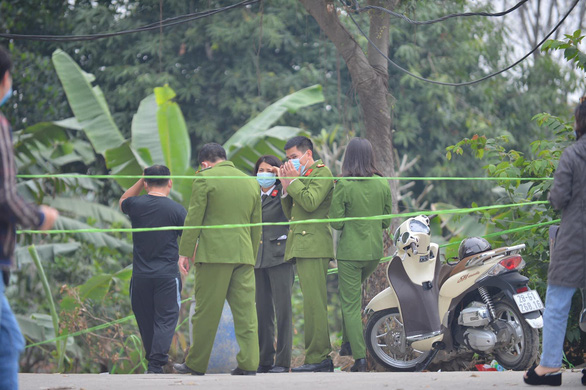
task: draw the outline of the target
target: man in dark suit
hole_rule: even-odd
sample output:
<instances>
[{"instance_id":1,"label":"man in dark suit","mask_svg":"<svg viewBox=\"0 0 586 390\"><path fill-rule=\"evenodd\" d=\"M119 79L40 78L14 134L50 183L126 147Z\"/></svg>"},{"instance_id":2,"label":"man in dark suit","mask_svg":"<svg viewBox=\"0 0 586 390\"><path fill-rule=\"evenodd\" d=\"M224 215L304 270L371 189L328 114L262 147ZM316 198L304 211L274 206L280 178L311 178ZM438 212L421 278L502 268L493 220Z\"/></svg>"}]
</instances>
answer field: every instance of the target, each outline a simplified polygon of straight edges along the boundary
<instances>
[{"instance_id":1,"label":"man in dark suit","mask_svg":"<svg viewBox=\"0 0 586 390\"><path fill-rule=\"evenodd\" d=\"M291 297L294 278L293 264L285 261L284 256L289 225L268 225L262 227L262 237L255 267L256 291L256 302L259 330L260 363L257 372L264 373L285 373L289 371L291 361L292 341L292 310ZM287 222L288 218L284 215L281 205L281 184L276 179L276 173L281 164L280 160L276 156L266 155L260 157L256 164L254 172L260 187L260 194L262 201L262 222ZM275 317L276 319L277 342L275 350Z\"/></svg>"}]
</instances>

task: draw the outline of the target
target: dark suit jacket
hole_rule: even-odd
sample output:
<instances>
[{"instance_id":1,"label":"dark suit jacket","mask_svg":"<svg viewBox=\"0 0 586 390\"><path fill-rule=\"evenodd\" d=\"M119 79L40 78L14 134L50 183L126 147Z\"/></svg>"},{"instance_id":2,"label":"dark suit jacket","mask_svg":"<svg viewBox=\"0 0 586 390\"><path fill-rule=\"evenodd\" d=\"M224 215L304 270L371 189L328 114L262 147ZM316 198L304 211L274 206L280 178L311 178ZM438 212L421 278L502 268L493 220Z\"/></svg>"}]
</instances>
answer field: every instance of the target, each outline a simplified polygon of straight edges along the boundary
<instances>
[{"instance_id":1,"label":"dark suit jacket","mask_svg":"<svg viewBox=\"0 0 586 390\"><path fill-rule=\"evenodd\" d=\"M278 237L287 236L289 227L286 225L279 225L275 226L263 226L262 231L262 235L255 268L266 268L275 266L284 263L284 255L286 244L286 238L278 241ZM289 222L282 210L281 201L282 188L280 184L277 184L274 189L262 202L262 222Z\"/></svg>"}]
</instances>

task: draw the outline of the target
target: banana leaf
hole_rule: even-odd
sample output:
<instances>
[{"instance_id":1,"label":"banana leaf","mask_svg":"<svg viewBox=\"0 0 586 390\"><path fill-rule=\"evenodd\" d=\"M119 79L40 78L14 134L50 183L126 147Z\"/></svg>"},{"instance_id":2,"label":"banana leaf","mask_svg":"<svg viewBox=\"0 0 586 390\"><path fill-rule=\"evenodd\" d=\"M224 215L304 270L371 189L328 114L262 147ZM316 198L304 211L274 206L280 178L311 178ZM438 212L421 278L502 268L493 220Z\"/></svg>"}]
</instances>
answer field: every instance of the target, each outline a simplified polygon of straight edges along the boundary
<instances>
[{"instance_id":1,"label":"banana leaf","mask_svg":"<svg viewBox=\"0 0 586 390\"><path fill-rule=\"evenodd\" d=\"M59 197L53 198L46 198L45 201L48 205L66 213L71 213L77 217L92 218L106 226L116 223L121 227L130 229L131 225L127 217L122 213L113 208L101 204L80 199Z\"/></svg>"},{"instance_id":2,"label":"banana leaf","mask_svg":"<svg viewBox=\"0 0 586 390\"><path fill-rule=\"evenodd\" d=\"M124 240L116 238L105 233L93 232L73 232L69 234L79 241L85 242L100 248L109 248L113 250L117 250L123 253L128 254L132 253L132 245ZM65 230L93 229L93 227L87 224L65 216L60 216L55 223L54 229Z\"/></svg>"},{"instance_id":3,"label":"banana leaf","mask_svg":"<svg viewBox=\"0 0 586 390\"><path fill-rule=\"evenodd\" d=\"M70 56L58 48L52 55L52 60L72 110L79 124L84 130L97 153L104 154L106 150L118 147L123 143L124 139L114 121L108 108L103 94L100 88L91 84L95 80L94 76L83 71Z\"/></svg>"},{"instance_id":4,"label":"banana leaf","mask_svg":"<svg viewBox=\"0 0 586 390\"><path fill-rule=\"evenodd\" d=\"M234 162L240 169L250 170L259 156L269 153L284 156L282 149L288 138L302 134L304 130L294 127L279 126L271 128L286 112L294 113L299 109L323 102L324 98L321 85L314 85L291 94L270 105L257 116L237 131L223 145L226 150L228 158Z\"/></svg>"}]
</instances>

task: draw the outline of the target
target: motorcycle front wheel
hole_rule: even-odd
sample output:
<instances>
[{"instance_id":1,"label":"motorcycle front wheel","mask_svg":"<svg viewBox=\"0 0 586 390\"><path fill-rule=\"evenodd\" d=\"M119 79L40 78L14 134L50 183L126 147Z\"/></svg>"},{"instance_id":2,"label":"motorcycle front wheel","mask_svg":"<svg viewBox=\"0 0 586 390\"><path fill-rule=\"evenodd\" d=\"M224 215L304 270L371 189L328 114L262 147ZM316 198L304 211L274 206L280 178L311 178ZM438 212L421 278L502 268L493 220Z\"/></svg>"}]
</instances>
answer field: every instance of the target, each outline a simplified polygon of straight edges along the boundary
<instances>
[{"instance_id":1,"label":"motorcycle front wheel","mask_svg":"<svg viewBox=\"0 0 586 390\"><path fill-rule=\"evenodd\" d=\"M537 329L532 328L525 320L515 304L508 301L497 301L495 304L495 312L497 320L504 321L510 332L510 337L503 341L499 340L497 347L494 351L494 355L499 364L506 369L519 371L528 369L537 359L539 344L539 337Z\"/></svg>"},{"instance_id":2,"label":"motorcycle front wheel","mask_svg":"<svg viewBox=\"0 0 586 390\"><path fill-rule=\"evenodd\" d=\"M424 361L431 351L421 351L413 349L406 339L404 328L398 309L392 308L376 312L369 318L365 333L365 339L368 351L379 364L393 371L414 371L417 364Z\"/></svg>"}]
</instances>

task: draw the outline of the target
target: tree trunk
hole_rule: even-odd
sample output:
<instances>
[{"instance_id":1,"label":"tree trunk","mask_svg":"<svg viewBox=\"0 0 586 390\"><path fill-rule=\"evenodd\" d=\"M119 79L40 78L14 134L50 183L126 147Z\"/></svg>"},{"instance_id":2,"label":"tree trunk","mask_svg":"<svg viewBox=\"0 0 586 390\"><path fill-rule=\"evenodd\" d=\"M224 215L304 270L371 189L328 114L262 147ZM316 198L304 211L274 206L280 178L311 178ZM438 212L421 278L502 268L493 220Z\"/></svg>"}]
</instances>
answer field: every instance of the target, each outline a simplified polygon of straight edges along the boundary
<instances>
[{"instance_id":1,"label":"tree trunk","mask_svg":"<svg viewBox=\"0 0 586 390\"><path fill-rule=\"evenodd\" d=\"M395 156L392 137L391 96L388 90L388 64L386 59L374 48L369 44L368 54L365 54L355 39L340 22L336 8L332 0L299 0L314 18L325 33L335 46L346 63L363 112L366 137L372 143L377 161L377 166L382 172L384 176L395 177L396 173L394 160ZM388 56L390 18L387 13L369 10L370 22L369 38L384 54ZM363 292L363 307L375 295L387 287L386 268L386 263L380 265L367 282ZM396 180L389 181L393 202L392 213L398 213L399 186ZM398 0L370 0L369 4L392 9L398 4ZM392 238L385 233L385 253L389 254L392 250ZM399 221L394 220L391 226L391 232L398 226Z\"/></svg>"},{"instance_id":2,"label":"tree trunk","mask_svg":"<svg viewBox=\"0 0 586 390\"><path fill-rule=\"evenodd\" d=\"M370 140L374 149L378 167L385 176L395 177L394 152L392 138L392 124L390 102L391 96L388 91L388 67L387 60L375 49L369 46L369 51L367 56L353 36L347 31L338 18L337 9L332 0L299 0L314 18L325 33L335 46L347 65L355 89L357 93L364 116L364 123L366 131L366 138ZM370 38L385 55L388 53L390 18L388 14L370 10ZM393 214L398 211L398 184L393 179L390 183L393 200ZM392 9L399 2L396 0L373 0L369 3Z\"/></svg>"}]
</instances>

